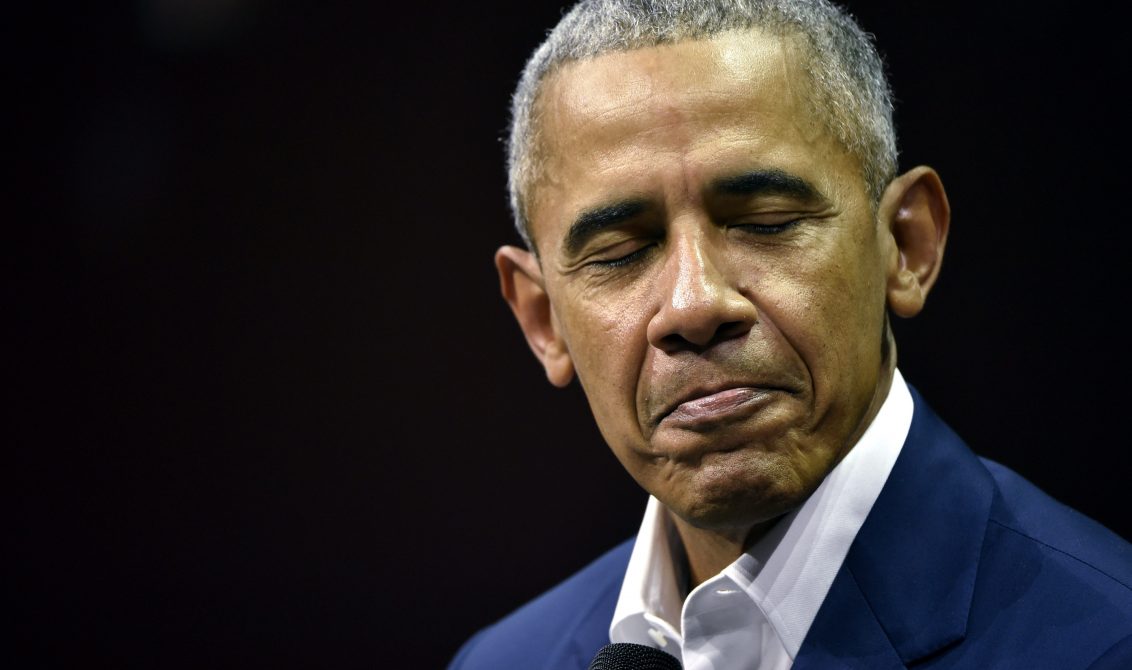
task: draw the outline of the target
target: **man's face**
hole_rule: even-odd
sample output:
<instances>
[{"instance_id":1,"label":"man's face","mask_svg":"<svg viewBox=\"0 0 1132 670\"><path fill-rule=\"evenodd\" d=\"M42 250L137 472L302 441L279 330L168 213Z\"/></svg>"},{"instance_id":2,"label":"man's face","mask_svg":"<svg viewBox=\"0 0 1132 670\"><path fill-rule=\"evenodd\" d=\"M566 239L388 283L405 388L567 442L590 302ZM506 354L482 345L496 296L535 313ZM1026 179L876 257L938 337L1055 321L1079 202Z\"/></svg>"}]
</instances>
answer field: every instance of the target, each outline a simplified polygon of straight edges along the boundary
<instances>
[{"instance_id":1,"label":"man's face","mask_svg":"<svg viewBox=\"0 0 1132 670\"><path fill-rule=\"evenodd\" d=\"M898 256L887 228L877 222L857 162L836 143L808 107L801 61L788 43L757 33L729 33L717 38L614 54L568 65L546 81L539 101L542 166L527 208L554 327L583 386L601 432L632 477L687 522L702 528L738 528L769 520L800 504L829 472L875 414L890 371L882 355L885 326L885 285Z\"/></svg>"}]
</instances>

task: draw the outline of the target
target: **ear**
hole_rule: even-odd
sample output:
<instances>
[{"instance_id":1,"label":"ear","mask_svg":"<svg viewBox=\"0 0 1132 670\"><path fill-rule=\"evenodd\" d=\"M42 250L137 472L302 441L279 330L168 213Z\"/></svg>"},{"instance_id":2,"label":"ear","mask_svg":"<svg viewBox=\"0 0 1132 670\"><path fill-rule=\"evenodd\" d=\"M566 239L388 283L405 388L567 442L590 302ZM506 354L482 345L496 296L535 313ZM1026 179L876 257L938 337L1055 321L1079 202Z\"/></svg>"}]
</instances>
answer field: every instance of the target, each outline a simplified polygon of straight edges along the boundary
<instances>
[{"instance_id":1,"label":"ear","mask_svg":"<svg viewBox=\"0 0 1132 670\"><path fill-rule=\"evenodd\" d=\"M499 275L502 294L512 310L532 351L544 367L549 381L556 386L564 387L572 380L574 372L572 361L551 306L537 258L530 251L512 246L503 246L495 253L495 264Z\"/></svg>"},{"instance_id":2,"label":"ear","mask_svg":"<svg viewBox=\"0 0 1132 670\"><path fill-rule=\"evenodd\" d=\"M906 318L914 316L923 308L927 295L939 275L950 221L950 208L939 176L932 168L919 166L899 176L890 183L882 197L878 212L882 224L886 224L894 242L894 247L889 259L887 282L887 304L895 315Z\"/></svg>"}]
</instances>

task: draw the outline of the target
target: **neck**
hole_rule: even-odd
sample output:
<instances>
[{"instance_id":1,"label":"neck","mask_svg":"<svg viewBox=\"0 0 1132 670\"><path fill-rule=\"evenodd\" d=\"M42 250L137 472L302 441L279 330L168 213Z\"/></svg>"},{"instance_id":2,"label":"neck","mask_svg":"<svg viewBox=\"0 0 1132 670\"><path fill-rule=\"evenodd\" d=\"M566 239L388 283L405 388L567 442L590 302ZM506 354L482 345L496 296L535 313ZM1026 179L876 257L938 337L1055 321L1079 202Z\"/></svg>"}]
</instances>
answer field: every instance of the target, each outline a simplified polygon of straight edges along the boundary
<instances>
[{"instance_id":1,"label":"neck","mask_svg":"<svg viewBox=\"0 0 1132 670\"><path fill-rule=\"evenodd\" d=\"M720 573L762 537L778 519L762 522L745 529L704 529L693 526L673 513L671 517L685 549L689 581L689 591L705 581Z\"/></svg>"}]
</instances>

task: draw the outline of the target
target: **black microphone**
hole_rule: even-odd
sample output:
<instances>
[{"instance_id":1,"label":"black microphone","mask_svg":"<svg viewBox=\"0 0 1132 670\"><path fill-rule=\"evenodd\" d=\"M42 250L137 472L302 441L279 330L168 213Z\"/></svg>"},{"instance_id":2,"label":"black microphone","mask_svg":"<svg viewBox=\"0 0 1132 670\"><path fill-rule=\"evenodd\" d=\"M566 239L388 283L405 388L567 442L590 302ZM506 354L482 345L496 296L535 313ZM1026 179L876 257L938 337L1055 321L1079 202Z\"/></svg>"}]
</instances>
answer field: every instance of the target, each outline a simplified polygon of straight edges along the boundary
<instances>
[{"instance_id":1,"label":"black microphone","mask_svg":"<svg viewBox=\"0 0 1132 670\"><path fill-rule=\"evenodd\" d=\"M682 665L677 658L665 652L648 646L631 643L611 643L601 648L589 665L588 670L682 670Z\"/></svg>"}]
</instances>

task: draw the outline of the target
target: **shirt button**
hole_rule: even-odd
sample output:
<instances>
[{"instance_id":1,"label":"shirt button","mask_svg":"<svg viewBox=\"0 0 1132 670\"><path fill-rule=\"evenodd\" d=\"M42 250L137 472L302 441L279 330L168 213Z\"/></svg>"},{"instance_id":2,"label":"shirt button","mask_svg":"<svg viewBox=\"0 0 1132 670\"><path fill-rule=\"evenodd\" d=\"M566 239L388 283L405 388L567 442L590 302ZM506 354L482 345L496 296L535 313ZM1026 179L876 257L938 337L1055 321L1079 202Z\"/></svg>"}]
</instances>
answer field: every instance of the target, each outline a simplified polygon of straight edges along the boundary
<instances>
[{"instance_id":1,"label":"shirt button","mask_svg":"<svg viewBox=\"0 0 1132 670\"><path fill-rule=\"evenodd\" d=\"M647 632L658 645L663 648L667 646L668 640L666 636L660 631L655 628L649 628Z\"/></svg>"}]
</instances>

